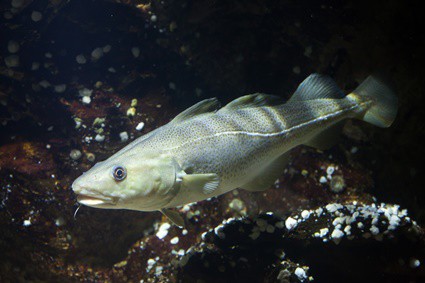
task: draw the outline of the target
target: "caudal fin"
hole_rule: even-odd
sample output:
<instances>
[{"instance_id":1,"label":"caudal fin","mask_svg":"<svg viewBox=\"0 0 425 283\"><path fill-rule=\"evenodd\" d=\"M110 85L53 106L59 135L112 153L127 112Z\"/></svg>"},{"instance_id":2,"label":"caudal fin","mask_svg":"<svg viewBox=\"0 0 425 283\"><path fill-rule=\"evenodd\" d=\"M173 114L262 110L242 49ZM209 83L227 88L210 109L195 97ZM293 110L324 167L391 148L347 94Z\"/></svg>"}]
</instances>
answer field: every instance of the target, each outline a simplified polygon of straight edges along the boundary
<instances>
[{"instance_id":1,"label":"caudal fin","mask_svg":"<svg viewBox=\"0 0 425 283\"><path fill-rule=\"evenodd\" d=\"M368 110L367 110L362 118L365 121L379 127L388 127L392 124L395 119L397 112L398 105L398 100L393 90L389 86L384 83L378 78L374 76L369 76L366 80L359 85L353 92L354 94L358 96L362 99L372 100L372 104Z\"/></svg>"}]
</instances>

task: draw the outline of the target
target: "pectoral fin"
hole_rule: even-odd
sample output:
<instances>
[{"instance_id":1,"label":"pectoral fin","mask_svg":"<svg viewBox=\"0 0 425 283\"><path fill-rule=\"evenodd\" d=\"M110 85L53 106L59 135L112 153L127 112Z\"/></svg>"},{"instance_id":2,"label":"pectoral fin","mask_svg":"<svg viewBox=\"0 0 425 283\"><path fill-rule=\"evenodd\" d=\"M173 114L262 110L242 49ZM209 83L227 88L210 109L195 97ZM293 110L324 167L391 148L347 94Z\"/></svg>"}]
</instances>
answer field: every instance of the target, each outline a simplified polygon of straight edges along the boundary
<instances>
[{"instance_id":1,"label":"pectoral fin","mask_svg":"<svg viewBox=\"0 0 425 283\"><path fill-rule=\"evenodd\" d=\"M161 213L167 217L172 223L181 228L183 228L185 224L184 221L184 220L181 215L177 212L170 209L160 209Z\"/></svg>"},{"instance_id":2,"label":"pectoral fin","mask_svg":"<svg viewBox=\"0 0 425 283\"><path fill-rule=\"evenodd\" d=\"M208 195L214 192L219 186L219 178L217 174L213 173L208 173L210 174L188 174L183 176L182 178L182 182L181 186L184 188L198 190L202 190L202 192L206 195Z\"/></svg>"},{"instance_id":3,"label":"pectoral fin","mask_svg":"<svg viewBox=\"0 0 425 283\"><path fill-rule=\"evenodd\" d=\"M290 157L289 152L281 156L275 160L265 168L261 170L259 174L249 182L241 187L244 189L252 192L259 191L263 191L271 187L281 174L283 173L284 169L290 161Z\"/></svg>"}]
</instances>

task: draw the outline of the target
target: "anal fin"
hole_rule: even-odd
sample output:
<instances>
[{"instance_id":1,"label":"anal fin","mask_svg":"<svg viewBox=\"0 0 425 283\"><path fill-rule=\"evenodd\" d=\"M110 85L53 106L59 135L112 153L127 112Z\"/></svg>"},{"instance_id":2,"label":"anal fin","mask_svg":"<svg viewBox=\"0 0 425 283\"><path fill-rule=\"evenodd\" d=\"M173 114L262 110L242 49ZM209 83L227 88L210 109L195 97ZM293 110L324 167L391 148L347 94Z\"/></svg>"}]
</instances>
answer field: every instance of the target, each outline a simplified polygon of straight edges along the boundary
<instances>
[{"instance_id":1,"label":"anal fin","mask_svg":"<svg viewBox=\"0 0 425 283\"><path fill-rule=\"evenodd\" d=\"M340 122L324 130L314 137L308 141L304 143L305 145L321 150L326 150L330 148L334 145L338 143L341 138L341 133L344 123L343 121Z\"/></svg>"},{"instance_id":2,"label":"anal fin","mask_svg":"<svg viewBox=\"0 0 425 283\"><path fill-rule=\"evenodd\" d=\"M184 221L183 217L177 212L170 209L166 209L164 208L160 210L162 214L166 216L172 223L181 228L183 228L185 224Z\"/></svg>"},{"instance_id":3,"label":"anal fin","mask_svg":"<svg viewBox=\"0 0 425 283\"><path fill-rule=\"evenodd\" d=\"M242 186L243 189L253 192L258 191L263 191L271 187L283 172L285 168L290 161L290 153L285 153L279 157L261 171L258 175L249 182Z\"/></svg>"}]
</instances>

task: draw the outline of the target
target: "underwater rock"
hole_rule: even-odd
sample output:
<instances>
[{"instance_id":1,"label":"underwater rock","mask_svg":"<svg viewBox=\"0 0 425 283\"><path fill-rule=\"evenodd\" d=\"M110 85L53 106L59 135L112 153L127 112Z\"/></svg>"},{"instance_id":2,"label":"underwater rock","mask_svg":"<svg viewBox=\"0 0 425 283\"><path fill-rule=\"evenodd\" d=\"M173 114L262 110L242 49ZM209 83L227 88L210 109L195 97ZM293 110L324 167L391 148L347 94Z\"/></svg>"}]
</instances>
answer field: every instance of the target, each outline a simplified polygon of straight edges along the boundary
<instances>
[{"instance_id":1,"label":"underwater rock","mask_svg":"<svg viewBox=\"0 0 425 283\"><path fill-rule=\"evenodd\" d=\"M283 217L270 213L266 213L254 218L229 218L213 228L203 232L201 219L217 206L218 200L211 200L192 205L181 209L188 219L188 227L182 230L165 222L156 225L155 235L148 236L134 246L123 263L115 267L115 271L127 278L150 278L154 281L168 280L186 282L196 282L200 279L204 282L230 281L273 282L309 282L315 279L326 282L336 277L345 282L382 280L391 281L393 275L387 268L397 263L400 269L399 279L408 278L411 266L399 263L400 259L419 258L424 249L423 230L410 219L405 210L396 205L384 204L335 203ZM296 219L297 225L290 230L285 227L285 220L290 217ZM131 277L131 271L136 263L140 264L139 277ZM332 237L333 231L341 229L344 237ZM370 259L382 265L370 266ZM373 227L379 227L380 232L373 234ZM382 253L386 255L385 259L381 258ZM342 257L346 258L342 261L337 259ZM401 244L403 249L396 248Z\"/></svg>"},{"instance_id":2,"label":"underwater rock","mask_svg":"<svg viewBox=\"0 0 425 283\"><path fill-rule=\"evenodd\" d=\"M295 214L284 218L276 216L272 213L263 214L255 218L231 218L203 235L203 241L195 246L189 254L189 260L183 257L179 262L183 261L184 265L183 269L179 274L183 280L188 279L193 282L199 279L205 280L204 274L209 274L207 278L213 277L210 282L232 278L237 275L233 280L248 280L259 281L263 278L267 278L266 282L309 282L315 278L328 283L331 278L325 279L333 273L341 281L348 282L382 280L391 282L393 274L386 269L399 262L400 258L418 258L425 247L423 241L424 232L407 214L406 210L396 205L384 204L332 203L325 206ZM383 265L371 267L368 261L363 260L366 255L371 259L377 260ZM288 218L295 219L297 224L289 229L284 225ZM404 270L400 278L409 278L407 274L411 268L406 265L399 267ZM372 252L390 249L385 260L381 259L381 255ZM274 265L277 270L265 271L269 265ZM405 249L399 251L396 246L402 243ZM233 270L227 274L218 275L227 269ZM420 251L413 248L420 241ZM299 260L311 268L295 263ZM336 260L349 254L344 261ZM376 233L374 228L381 230ZM346 266L353 267L347 270Z\"/></svg>"},{"instance_id":3,"label":"underwater rock","mask_svg":"<svg viewBox=\"0 0 425 283\"><path fill-rule=\"evenodd\" d=\"M44 176L54 169L55 163L51 152L46 145L39 142L16 142L0 146L0 166L1 170L8 170L11 172L17 172L28 175L37 176Z\"/></svg>"}]
</instances>

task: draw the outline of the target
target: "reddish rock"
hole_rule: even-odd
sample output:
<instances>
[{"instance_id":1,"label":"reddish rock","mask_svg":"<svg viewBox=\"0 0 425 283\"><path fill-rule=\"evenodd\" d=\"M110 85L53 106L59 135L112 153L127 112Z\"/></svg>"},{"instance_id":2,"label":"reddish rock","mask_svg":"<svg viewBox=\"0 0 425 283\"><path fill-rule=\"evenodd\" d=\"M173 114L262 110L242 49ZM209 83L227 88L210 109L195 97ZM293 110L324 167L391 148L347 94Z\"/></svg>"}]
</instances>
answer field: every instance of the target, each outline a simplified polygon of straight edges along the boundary
<instances>
[{"instance_id":1,"label":"reddish rock","mask_svg":"<svg viewBox=\"0 0 425 283\"><path fill-rule=\"evenodd\" d=\"M50 172L54 169L55 165L51 152L47 149L45 144L38 142L16 142L0 146L0 168L3 170L9 170L32 176L48 176Z\"/></svg>"}]
</instances>

